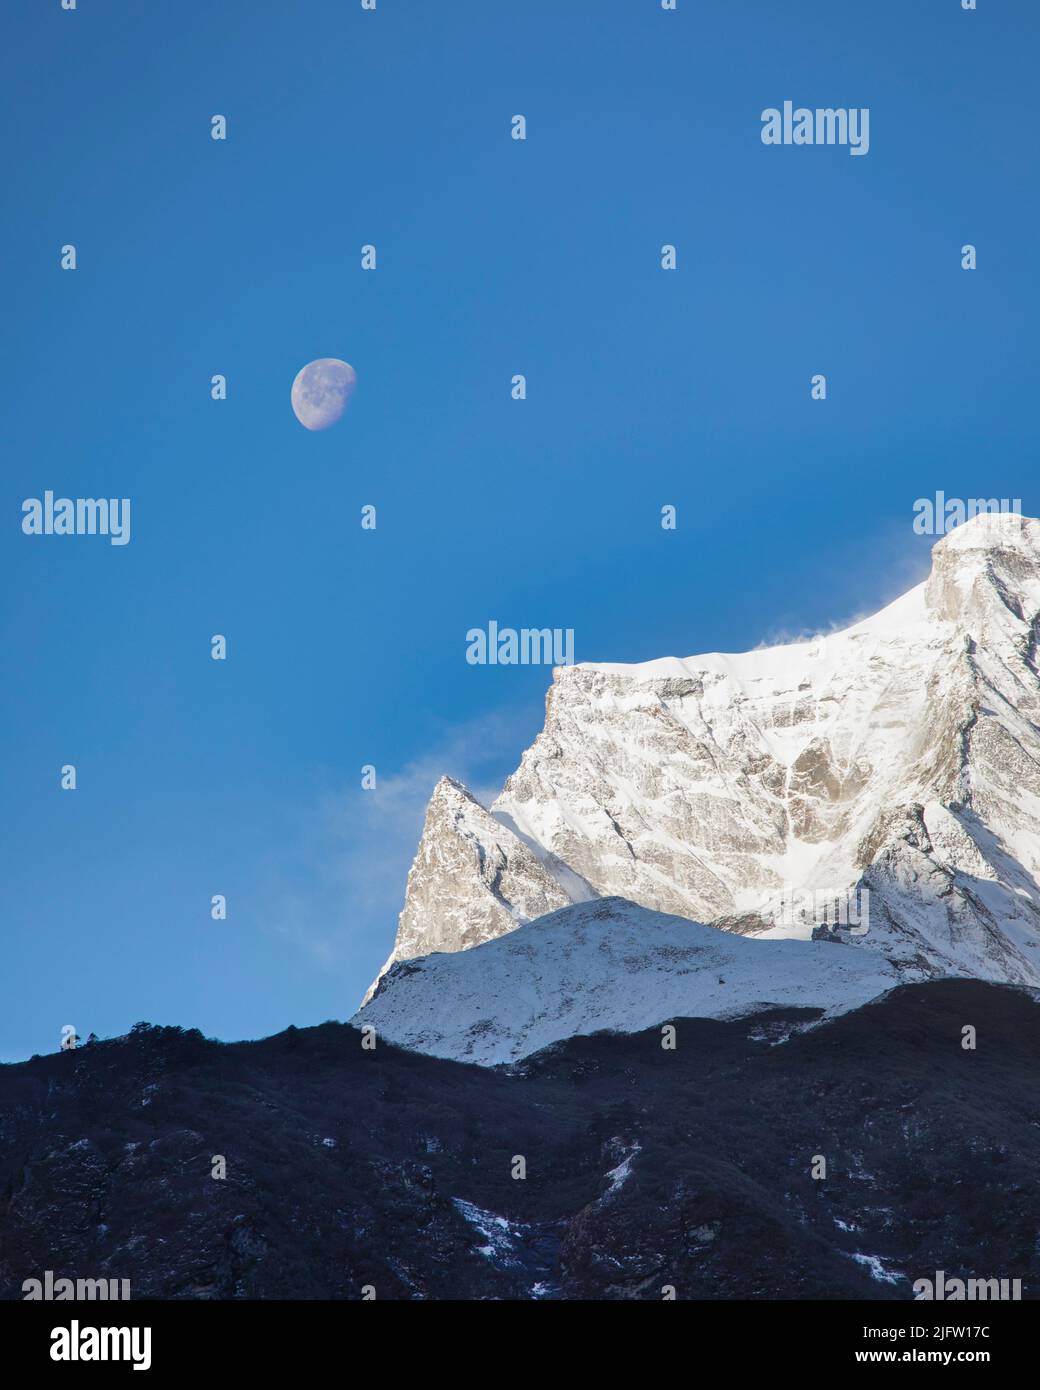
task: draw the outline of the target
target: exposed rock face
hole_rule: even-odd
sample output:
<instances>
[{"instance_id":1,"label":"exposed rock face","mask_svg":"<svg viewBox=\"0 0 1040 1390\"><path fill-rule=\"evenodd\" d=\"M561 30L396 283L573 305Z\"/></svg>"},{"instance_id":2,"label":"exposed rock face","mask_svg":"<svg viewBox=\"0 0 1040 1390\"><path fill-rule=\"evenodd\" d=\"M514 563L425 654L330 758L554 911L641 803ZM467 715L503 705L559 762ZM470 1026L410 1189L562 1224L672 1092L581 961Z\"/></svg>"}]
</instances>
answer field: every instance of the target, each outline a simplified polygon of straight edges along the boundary
<instances>
[{"instance_id":1,"label":"exposed rock face","mask_svg":"<svg viewBox=\"0 0 1040 1390\"><path fill-rule=\"evenodd\" d=\"M793 890L870 889L869 930L853 939L899 961L908 974L961 974L1040 985L1040 686L1036 664L1037 615L1040 610L1040 521L1012 515L983 515L958 528L934 547L931 578L873 617L828 637L742 654L668 658L639 665L584 665L557 669L547 700L545 726L488 813L443 814L444 784L436 792L413 869L392 960L471 946L569 902L617 894L649 908L756 934L809 936L814 924L778 922L777 905Z\"/></svg>"},{"instance_id":2,"label":"exposed rock face","mask_svg":"<svg viewBox=\"0 0 1040 1390\"><path fill-rule=\"evenodd\" d=\"M520 924L572 901L557 881L526 844L492 816L455 780L444 776L437 785L428 806L418 853L409 873L405 907L401 915L393 954L383 971L395 960L436 952L459 951L497 937Z\"/></svg>"}]
</instances>

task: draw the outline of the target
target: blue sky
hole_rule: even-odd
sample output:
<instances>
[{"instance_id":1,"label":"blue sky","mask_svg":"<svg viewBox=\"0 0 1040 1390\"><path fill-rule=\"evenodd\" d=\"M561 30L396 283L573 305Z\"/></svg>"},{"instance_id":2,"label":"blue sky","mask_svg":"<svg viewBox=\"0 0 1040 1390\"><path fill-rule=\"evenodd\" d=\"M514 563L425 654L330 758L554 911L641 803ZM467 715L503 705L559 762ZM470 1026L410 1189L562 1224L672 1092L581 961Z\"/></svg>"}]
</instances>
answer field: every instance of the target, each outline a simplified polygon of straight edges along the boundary
<instances>
[{"instance_id":1,"label":"blue sky","mask_svg":"<svg viewBox=\"0 0 1040 1390\"><path fill-rule=\"evenodd\" d=\"M56 1049L64 1023L110 1036L145 1018L236 1039L348 1015L389 950L425 797L442 770L494 790L541 724L547 669L466 665L465 630L487 623L574 628L577 659L622 661L754 645L870 612L924 574L929 543L911 534L912 501L934 493L1015 497L1036 513L1036 72L1040 11L1032 1L886 0L682 0L671 14L651 0L380 1L374 14L350 0L188 0L175 6L49 0L4 16L5 213L0 236L4 281L3 763L1 1060ZM131 497L132 541L22 536L21 502L50 488L61 495ZM790 98L797 104L870 108L871 150L764 147L759 113ZM291 415L288 389L302 364L326 355L353 363L359 386L346 417L327 433L308 434ZM228 661L209 659L211 634L228 636ZM228 921L210 920L210 896L227 894ZM963 243L978 245L979 270L960 270ZM378 792L360 791L361 765L377 766ZM827 374L828 400L810 400L809 378ZM210 400L212 374L227 374L228 400ZM227 142L209 139L212 114L227 116ZM377 245L378 270L360 270L362 244ZM58 269L64 243L77 246L76 272ZM72 762L78 790L60 791L59 767ZM677 271L659 269L664 242L678 248ZM674 534L658 524L664 503L679 508ZM379 508L374 534L358 524L365 503ZM513 114L527 116L527 141L509 138ZM510 399L515 372L527 375L528 400Z\"/></svg>"}]
</instances>

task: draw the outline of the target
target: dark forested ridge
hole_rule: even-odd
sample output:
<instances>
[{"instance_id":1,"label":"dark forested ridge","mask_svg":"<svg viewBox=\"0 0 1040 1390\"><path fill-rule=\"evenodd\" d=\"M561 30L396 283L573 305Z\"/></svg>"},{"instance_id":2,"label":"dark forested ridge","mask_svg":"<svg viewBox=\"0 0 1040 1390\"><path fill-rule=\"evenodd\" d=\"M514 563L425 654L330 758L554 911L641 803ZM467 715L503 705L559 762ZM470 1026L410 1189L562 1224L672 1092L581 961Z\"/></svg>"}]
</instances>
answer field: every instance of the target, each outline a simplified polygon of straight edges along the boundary
<instances>
[{"instance_id":1,"label":"dark forested ridge","mask_svg":"<svg viewBox=\"0 0 1040 1390\"><path fill-rule=\"evenodd\" d=\"M677 1048L662 1050L660 1031L573 1039L510 1069L482 1069L379 1046L364 1052L358 1032L340 1023L289 1031L259 1042L222 1044L184 1030L140 1025L129 1036L0 1068L0 1297L20 1299L25 1278L128 1278L134 1298L360 1298L368 1285L379 1299L660 1298L668 1285L679 1299L912 1298L911 1281L944 1270L948 1276L1022 1279L1025 1299L1040 1290L1040 1008L1023 992L964 980L907 987L822 1027L776 1041L813 1014L775 1013L737 1021L676 1020ZM962 1027L976 1028L977 1049L962 1048ZM826 1159L826 1179L811 1177L815 1155ZM226 1179L213 1178L215 1155L225 1157Z\"/></svg>"}]
</instances>

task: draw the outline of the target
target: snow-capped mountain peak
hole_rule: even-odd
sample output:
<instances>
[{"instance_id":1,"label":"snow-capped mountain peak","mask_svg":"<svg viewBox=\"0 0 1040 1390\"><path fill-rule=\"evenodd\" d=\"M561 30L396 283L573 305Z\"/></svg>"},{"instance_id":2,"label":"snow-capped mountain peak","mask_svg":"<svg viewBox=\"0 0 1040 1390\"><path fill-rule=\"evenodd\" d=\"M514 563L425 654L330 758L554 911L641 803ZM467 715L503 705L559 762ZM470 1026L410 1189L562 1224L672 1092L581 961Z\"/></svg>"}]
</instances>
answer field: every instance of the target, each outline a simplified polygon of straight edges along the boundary
<instances>
[{"instance_id":1,"label":"snow-capped mountain peak","mask_svg":"<svg viewBox=\"0 0 1040 1390\"><path fill-rule=\"evenodd\" d=\"M1040 612L1040 521L1015 515L982 514L936 543L929 579L863 622L827 636L735 654L714 653L628 665L593 663L555 669L542 730L487 812L456 783L440 783L430 805L391 960L466 949L570 903L616 895L653 909L758 937L810 936L818 922L787 919L780 907L794 895L868 892L867 931L837 934L898 962L907 976L952 973L1040 986L1040 685L1036 664L1037 617Z\"/></svg>"}]
</instances>

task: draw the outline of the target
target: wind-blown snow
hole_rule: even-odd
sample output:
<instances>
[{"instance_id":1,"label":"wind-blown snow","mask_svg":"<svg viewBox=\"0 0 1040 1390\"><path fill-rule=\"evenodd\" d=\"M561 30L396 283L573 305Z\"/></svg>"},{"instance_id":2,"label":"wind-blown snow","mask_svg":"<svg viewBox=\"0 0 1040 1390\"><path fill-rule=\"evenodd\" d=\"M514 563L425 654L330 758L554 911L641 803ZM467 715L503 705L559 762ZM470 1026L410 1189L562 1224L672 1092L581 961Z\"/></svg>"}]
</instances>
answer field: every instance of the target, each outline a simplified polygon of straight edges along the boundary
<instances>
[{"instance_id":1,"label":"wind-blown snow","mask_svg":"<svg viewBox=\"0 0 1040 1390\"><path fill-rule=\"evenodd\" d=\"M875 954L824 942L756 941L647 909L616 898L571 906L462 953L436 954L392 966L366 1007L352 1021L355 1027L375 1026L378 1038L436 1056L489 1065L515 1061L563 1039L608 1030L627 1034L684 1017L729 1018L783 1006L822 1008L831 1016L859 1006L899 983L895 969Z\"/></svg>"}]
</instances>

